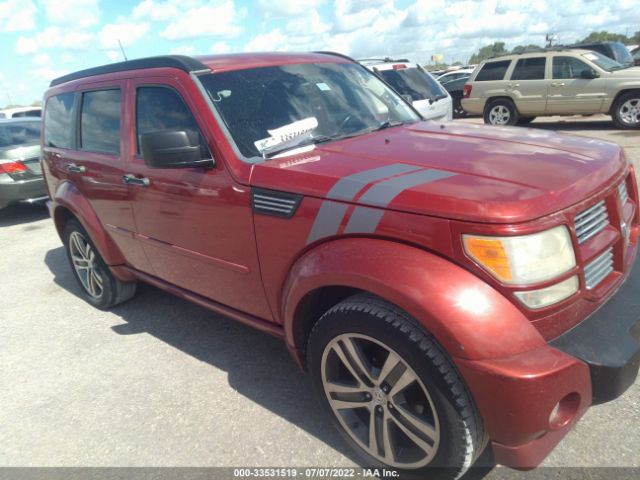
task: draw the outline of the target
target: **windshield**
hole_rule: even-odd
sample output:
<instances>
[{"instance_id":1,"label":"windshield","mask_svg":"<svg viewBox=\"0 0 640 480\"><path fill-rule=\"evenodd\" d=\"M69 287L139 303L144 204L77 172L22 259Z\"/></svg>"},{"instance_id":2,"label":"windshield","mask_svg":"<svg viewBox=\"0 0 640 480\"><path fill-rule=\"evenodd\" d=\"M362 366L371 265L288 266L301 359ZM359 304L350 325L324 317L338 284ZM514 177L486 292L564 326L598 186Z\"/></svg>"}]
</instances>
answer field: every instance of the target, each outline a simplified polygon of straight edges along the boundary
<instances>
[{"instance_id":1,"label":"windshield","mask_svg":"<svg viewBox=\"0 0 640 480\"><path fill-rule=\"evenodd\" d=\"M446 97L446 94L438 82L427 74L421 71L417 68L406 68L397 70L393 69L383 70L379 72L387 83L388 83L401 95L410 97L412 101L417 101L427 99L433 99Z\"/></svg>"},{"instance_id":2,"label":"windshield","mask_svg":"<svg viewBox=\"0 0 640 480\"><path fill-rule=\"evenodd\" d=\"M597 52L593 51L586 53L582 54L583 57L589 60L604 70L611 71L618 70L626 68L625 66L612 59Z\"/></svg>"},{"instance_id":3,"label":"windshield","mask_svg":"<svg viewBox=\"0 0 640 480\"><path fill-rule=\"evenodd\" d=\"M8 123L0 124L0 147L7 147L39 143L40 136L40 122L18 122L14 123Z\"/></svg>"},{"instance_id":4,"label":"windshield","mask_svg":"<svg viewBox=\"0 0 640 480\"><path fill-rule=\"evenodd\" d=\"M334 140L366 133L398 124L416 122L421 118L392 90L373 74L360 65L351 63L320 63L316 64L297 64L267 67L208 74L199 77L242 155L249 158L258 156L266 157L266 153L288 145L296 146Z\"/></svg>"}]
</instances>

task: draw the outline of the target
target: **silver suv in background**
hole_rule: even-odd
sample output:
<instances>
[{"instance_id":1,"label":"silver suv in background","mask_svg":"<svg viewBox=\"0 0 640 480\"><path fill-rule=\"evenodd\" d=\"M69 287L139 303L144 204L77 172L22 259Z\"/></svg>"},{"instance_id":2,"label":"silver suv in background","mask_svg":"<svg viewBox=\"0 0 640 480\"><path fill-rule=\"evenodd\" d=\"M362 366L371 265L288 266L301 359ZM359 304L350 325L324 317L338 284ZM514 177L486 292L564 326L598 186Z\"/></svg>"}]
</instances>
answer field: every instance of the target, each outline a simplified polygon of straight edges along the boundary
<instances>
[{"instance_id":1,"label":"silver suv in background","mask_svg":"<svg viewBox=\"0 0 640 480\"><path fill-rule=\"evenodd\" d=\"M574 49L559 49L509 55L484 61L474 72L465 86L462 104L465 111L474 114L482 114L486 123L496 125L512 125L528 123L538 116L589 114L603 113L611 115L616 126L625 129L640 129L640 68L624 66L612 59L593 51Z\"/></svg>"},{"instance_id":2,"label":"silver suv in background","mask_svg":"<svg viewBox=\"0 0 640 480\"><path fill-rule=\"evenodd\" d=\"M440 84L436 79L418 64L407 60L393 60L389 58L382 59L366 59L358 61L381 78L408 101L412 103L413 107L427 120L442 121L451 121L453 112L451 96Z\"/></svg>"}]
</instances>

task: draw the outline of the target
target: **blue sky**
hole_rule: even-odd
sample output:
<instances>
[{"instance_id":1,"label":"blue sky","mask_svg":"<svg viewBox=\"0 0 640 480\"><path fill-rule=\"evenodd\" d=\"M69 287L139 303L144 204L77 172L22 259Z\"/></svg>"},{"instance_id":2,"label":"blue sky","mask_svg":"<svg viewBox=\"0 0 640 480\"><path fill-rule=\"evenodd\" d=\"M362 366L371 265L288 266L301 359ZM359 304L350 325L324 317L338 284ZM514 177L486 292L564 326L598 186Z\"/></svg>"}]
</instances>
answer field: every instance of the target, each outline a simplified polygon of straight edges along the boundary
<instances>
[{"instance_id":1,"label":"blue sky","mask_svg":"<svg viewBox=\"0 0 640 480\"><path fill-rule=\"evenodd\" d=\"M425 64L434 53L442 53L447 61L464 61L481 46L496 41L505 41L508 47L530 43L543 44L546 32L556 33L559 42L570 43L595 30L606 30L628 34L640 30L640 10L636 0L282 0L139 0L135 1L63 0L0 0L0 107L10 103L27 104L40 99L50 80L60 75L84 68L122 60L118 44L119 39L128 57L133 58L169 53L198 54L250 51L331 49L359 57L386 55L407 57Z\"/></svg>"}]
</instances>

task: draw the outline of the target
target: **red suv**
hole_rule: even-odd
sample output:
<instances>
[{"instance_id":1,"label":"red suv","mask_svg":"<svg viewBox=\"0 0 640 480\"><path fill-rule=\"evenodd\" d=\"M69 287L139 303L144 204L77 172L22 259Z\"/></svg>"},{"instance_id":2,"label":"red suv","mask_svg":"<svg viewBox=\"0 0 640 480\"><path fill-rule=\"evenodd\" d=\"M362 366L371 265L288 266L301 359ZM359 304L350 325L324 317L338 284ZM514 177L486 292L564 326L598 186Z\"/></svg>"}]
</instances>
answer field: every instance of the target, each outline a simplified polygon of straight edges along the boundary
<instances>
[{"instance_id":1,"label":"red suv","mask_svg":"<svg viewBox=\"0 0 640 480\"><path fill-rule=\"evenodd\" d=\"M419 478L428 467L448 467L438 472L455 477L468 468L490 440L497 463L527 469L540 463L591 405L618 397L635 381L640 361L640 267L634 267L638 235L638 195L633 167L616 144L532 130L425 122L403 98L368 70L347 57L332 53L274 54L199 57L168 56L134 60L78 72L54 80L46 94L42 143L44 171L51 199L50 211L86 300L102 309L130 299L141 280L283 339L301 367L310 371L321 405L366 465L385 465Z\"/></svg>"}]
</instances>

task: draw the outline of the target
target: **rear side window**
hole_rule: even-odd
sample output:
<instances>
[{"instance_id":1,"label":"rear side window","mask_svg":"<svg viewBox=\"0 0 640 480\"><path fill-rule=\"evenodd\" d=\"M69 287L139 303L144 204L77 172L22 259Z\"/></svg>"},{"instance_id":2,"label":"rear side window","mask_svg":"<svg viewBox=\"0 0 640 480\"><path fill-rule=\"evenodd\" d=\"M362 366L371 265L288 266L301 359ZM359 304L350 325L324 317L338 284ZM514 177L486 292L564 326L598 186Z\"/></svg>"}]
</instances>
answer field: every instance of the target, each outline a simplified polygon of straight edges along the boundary
<instances>
[{"instance_id":1,"label":"rear side window","mask_svg":"<svg viewBox=\"0 0 640 480\"><path fill-rule=\"evenodd\" d=\"M480 71L475 78L475 81L486 81L503 80L507 70L511 62L510 60L501 61L489 62L485 63Z\"/></svg>"},{"instance_id":2,"label":"rear side window","mask_svg":"<svg viewBox=\"0 0 640 480\"><path fill-rule=\"evenodd\" d=\"M118 154L120 150L120 125L121 91L116 89L83 92L80 125L80 142L82 150Z\"/></svg>"},{"instance_id":3,"label":"rear side window","mask_svg":"<svg viewBox=\"0 0 640 480\"><path fill-rule=\"evenodd\" d=\"M537 57L535 58L526 58L518 60L511 77L512 80L537 80L544 79L545 71L545 57Z\"/></svg>"},{"instance_id":4,"label":"rear side window","mask_svg":"<svg viewBox=\"0 0 640 480\"><path fill-rule=\"evenodd\" d=\"M171 88L150 86L138 88L136 100L136 116L137 152L140 153L140 136L146 133L175 130L186 131L193 145L200 144L201 154L201 159L213 158L210 153L193 115L179 94Z\"/></svg>"},{"instance_id":5,"label":"rear side window","mask_svg":"<svg viewBox=\"0 0 640 480\"><path fill-rule=\"evenodd\" d=\"M73 148L74 137L73 126L73 107L75 99L75 93L68 93L55 96L48 99L45 114L44 142L45 146L61 148Z\"/></svg>"}]
</instances>

